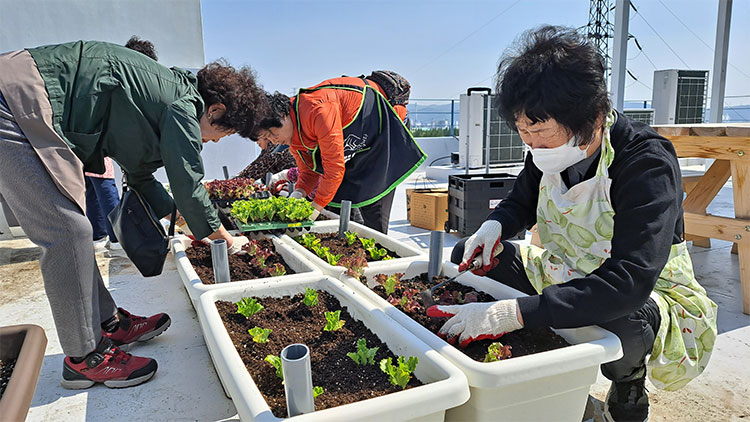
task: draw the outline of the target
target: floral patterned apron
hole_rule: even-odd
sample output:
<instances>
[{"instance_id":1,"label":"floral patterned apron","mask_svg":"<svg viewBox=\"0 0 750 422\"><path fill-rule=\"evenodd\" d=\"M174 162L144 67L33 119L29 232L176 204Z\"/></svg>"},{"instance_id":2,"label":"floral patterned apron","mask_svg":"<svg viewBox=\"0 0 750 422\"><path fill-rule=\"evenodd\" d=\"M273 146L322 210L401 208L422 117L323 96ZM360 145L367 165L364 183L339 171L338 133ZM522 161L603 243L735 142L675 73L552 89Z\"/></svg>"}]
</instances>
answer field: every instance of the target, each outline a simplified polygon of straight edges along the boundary
<instances>
[{"instance_id":1,"label":"floral patterned apron","mask_svg":"<svg viewBox=\"0 0 750 422\"><path fill-rule=\"evenodd\" d=\"M610 256L615 214L610 201L611 180L607 169L614 159L614 150L611 145L609 130L614 122L614 114L612 111L607 118L596 176L567 189L559 174L542 174L537 210L537 226L543 249L532 245L520 247L528 279L540 295L545 287L588 275L603 264ZM659 307L661 322L648 363L649 377L653 384L665 390L677 390L701 373L709 360L717 333L716 322L716 304L708 298L705 291L695 280L692 264L685 242L672 245L668 261L660 274L651 296Z\"/></svg>"}]
</instances>

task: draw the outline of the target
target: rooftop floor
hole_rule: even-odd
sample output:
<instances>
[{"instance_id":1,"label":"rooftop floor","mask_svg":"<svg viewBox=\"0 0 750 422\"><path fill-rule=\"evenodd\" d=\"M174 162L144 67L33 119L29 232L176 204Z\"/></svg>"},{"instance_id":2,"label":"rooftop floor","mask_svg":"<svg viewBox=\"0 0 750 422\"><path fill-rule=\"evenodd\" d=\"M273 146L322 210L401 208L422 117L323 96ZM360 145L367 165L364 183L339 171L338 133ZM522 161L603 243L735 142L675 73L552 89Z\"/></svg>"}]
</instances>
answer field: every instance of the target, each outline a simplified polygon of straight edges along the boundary
<instances>
[{"instance_id":1,"label":"rooftop floor","mask_svg":"<svg viewBox=\"0 0 750 422\"><path fill-rule=\"evenodd\" d=\"M153 278L143 279L126 258L97 255L99 268L113 296L119 305L136 314L168 312L173 323L166 333L151 341L134 346L131 353L157 358L160 370L150 382L134 388L114 390L98 385L87 390L64 390L60 384L63 357L44 290L38 263L39 249L25 238L0 242L0 325L30 323L42 326L46 331L49 341L37 388L28 417L30 421L66 420L115 421L193 420L206 421L237 420L233 402L225 396L206 349L196 315L184 289L173 260L168 258L163 274ZM719 334L712 358L704 374L677 392L666 392L649 385L651 404L651 421L738 421L750 418L750 317L742 313L738 257L730 253L731 243L713 240L711 248L690 247L697 278L719 306ZM417 174L398 187L392 215L389 235L427 250L430 232L410 226L406 218L404 189L424 185ZM597 383L592 387L590 401L584 421L601 421L602 403L610 383L600 374ZM708 209L711 214L733 216L731 185L726 185ZM451 249L459 239L455 234L445 236L444 258L449 258Z\"/></svg>"}]
</instances>

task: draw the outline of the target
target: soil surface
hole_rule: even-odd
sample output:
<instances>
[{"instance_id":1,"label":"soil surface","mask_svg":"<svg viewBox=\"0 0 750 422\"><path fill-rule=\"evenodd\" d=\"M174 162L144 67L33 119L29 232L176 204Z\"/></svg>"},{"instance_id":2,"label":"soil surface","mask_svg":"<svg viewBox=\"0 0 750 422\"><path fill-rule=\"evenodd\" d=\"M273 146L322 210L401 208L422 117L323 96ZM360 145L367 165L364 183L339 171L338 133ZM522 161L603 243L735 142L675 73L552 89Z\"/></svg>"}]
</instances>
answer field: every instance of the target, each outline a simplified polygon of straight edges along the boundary
<instances>
[{"instance_id":1,"label":"soil surface","mask_svg":"<svg viewBox=\"0 0 750 422\"><path fill-rule=\"evenodd\" d=\"M215 303L231 339L245 365L275 416L281 418L287 417L284 387L281 380L275 375L274 367L263 359L268 355L279 356L283 348L290 344L299 343L306 344L310 348L313 385L322 387L325 391L315 399L315 410L320 410L380 396L402 390L389 382L389 377L379 369L380 359L391 357L394 364L397 358L384 343L361 322L353 319L335 297L324 291L318 291L319 304L310 308L302 302L303 295L299 294L293 297L285 296L281 298L256 298L265 308L248 319L236 313L237 305L222 300ZM356 341L365 337L368 347L379 347L375 359L375 365L358 365L345 353L356 352ZM325 312L342 309L340 319L345 321L345 326L334 332L322 330L326 323ZM256 326L272 330L267 343L254 343L247 331ZM412 377L407 388L422 385L416 377Z\"/></svg>"},{"instance_id":2,"label":"soil surface","mask_svg":"<svg viewBox=\"0 0 750 422\"><path fill-rule=\"evenodd\" d=\"M341 254L344 256L355 256L359 253L364 253L368 262L373 262L375 261L365 249L361 242L357 241L350 245L348 245L346 238L338 238L338 233L311 233L322 240L320 246L330 248L330 253L336 255ZM400 256L393 251L376 242L375 247L382 248L388 251L387 256L394 258L400 258Z\"/></svg>"},{"instance_id":3,"label":"soil surface","mask_svg":"<svg viewBox=\"0 0 750 422\"><path fill-rule=\"evenodd\" d=\"M480 362L484 360L489 345L496 341L511 346L511 358L565 347L571 345L549 328L525 328L503 335L500 339L473 341L465 348L458 349L471 358ZM391 296L397 299L401 298L404 291L408 289L416 289L417 291L413 298L420 305L411 311L405 311L402 306L396 305L399 309L420 324L436 334L448 318L435 318L427 316L421 299L418 293L446 279L448 277L433 277L433 284L426 283L427 277L425 272L418 277L400 281L400 285ZM492 296L456 282L451 282L433 291L436 304L463 304L462 300L456 302L448 301L444 298L441 303L440 297L448 290L450 295L454 292L460 292L463 299L467 293L473 293L477 295L477 302L486 302L497 301ZM378 295L387 300L389 296L382 285L377 285L373 289Z\"/></svg>"},{"instance_id":4,"label":"soil surface","mask_svg":"<svg viewBox=\"0 0 750 422\"><path fill-rule=\"evenodd\" d=\"M0 360L0 398L2 397L7 386L13 371L16 361L14 358L9 360Z\"/></svg>"},{"instance_id":5,"label":"soil surface","mask_svg":"<svg viewBox=\"0 0 750 422\"><path fill-rule=\"evenodd\" d=\"M295 273L284 260L280 255L276 253L274 243L269 239L259 239L258 242L261 248L268 249L275 252L266 259L265 266L259 267L251 262L253 258L249 255L232 255L228 256L230 271L230 281L236 281L247 280L270 277L265 269L273 267L274 264L281 263L286 270L286 275ZM215 284L210 246L194 241L192 246L186 249L186 255L190 261L203 284Z\"/></svg>"}]
</instances>

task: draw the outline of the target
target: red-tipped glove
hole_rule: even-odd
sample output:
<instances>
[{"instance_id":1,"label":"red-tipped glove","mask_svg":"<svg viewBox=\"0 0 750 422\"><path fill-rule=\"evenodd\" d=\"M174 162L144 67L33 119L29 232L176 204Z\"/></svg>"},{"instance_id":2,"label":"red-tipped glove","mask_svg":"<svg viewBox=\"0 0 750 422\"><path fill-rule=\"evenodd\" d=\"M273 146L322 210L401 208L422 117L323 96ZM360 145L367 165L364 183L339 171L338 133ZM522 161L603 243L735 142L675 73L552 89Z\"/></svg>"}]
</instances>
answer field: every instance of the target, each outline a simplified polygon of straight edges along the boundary
<instances>
[{"instance_id":1,"label":"red-tipped glove","mask_svg":"<svg viewBox=\"0 0 750 422\"><path fill-rule=\"evenodd\" d=\"M517 316L517 303L515 299L494 302L474 303L462 305L435 305L426 310L427 315L433 317L450 317L440 329L438 335L446 339L453 345L458 337L460 347L466 347L471 341L487 339L496 339L507 333L523 328Z\"/></svg>"},{"instance_id":2,"label":"red-tipped glove","mask_svg":"<svg viewBox=\"0 0 750 422\"><path fill-rule=\"evenodd\" d=\"M469 267L470 263L474 262L476 256L480 261L481 267L471 272L477 275L483 276L499 264L499 258L496 257L502 251L503 247L500 240L502 229L501 223L494 220L486 220L473 235L468 238L465 244L464 252L462 262L459 266L459 271L463 271Z\"/></svg>"}]
</instances>

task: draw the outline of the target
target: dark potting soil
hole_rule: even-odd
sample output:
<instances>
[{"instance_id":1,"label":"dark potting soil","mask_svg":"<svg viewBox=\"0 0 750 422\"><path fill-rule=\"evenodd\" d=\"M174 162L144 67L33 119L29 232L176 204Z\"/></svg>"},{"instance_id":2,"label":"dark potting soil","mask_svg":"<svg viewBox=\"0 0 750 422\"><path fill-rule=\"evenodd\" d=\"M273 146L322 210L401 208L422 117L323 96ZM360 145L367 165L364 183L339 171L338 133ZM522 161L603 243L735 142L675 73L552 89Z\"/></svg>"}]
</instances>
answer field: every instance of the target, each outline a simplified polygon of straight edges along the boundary
<instances>
[{"instance_id":1,"label":"dark potting soil","mask_svg":"<svg viewBox=\"0 0 750 422\"><path fill-rule=\"evenodd\" d=\"M215 284L210 246L197 242L193 242L193 246L186 249L186 255L190 261L203 284ZM270 277L266 272L259 267L251 263L253 257L247 255L232 255L228 256L230 271L230 280L234 281L247 280ZM277 263L281 263L286 270L286 274L293 274L295 273L284 260L281 256L275 252L275 247L270 239L259 239L259 247L269 249L275 253L266 259L264 268L270 268Z\"/></svg>"},{"instance_id":2,"label":"dark potting soil","mask_svg":"<svg viewBox=\"0 0 750 422\"><path fill-rule=\"evenodd\" d=\"M342 239L337 237L337 233L311 233L322 240L320 246L330 248L330 253L336 255L340 254L344 256L355 256L359 253L364 253L368 262L373 262L375 261L365 249L361 242L357 241L350 245L348 245L346 237ZM400 256L393 251L376 242L375 246L386 250L391 258L400 258Z\"/></svg>"},{"instance_id":3,"label":"dark potting soil","mask_svg":"<svg viewBox=\"0 0 750 422\"><path fill-rule=\"evenodd\" d=\"M464 348L457 348L471 358L480 362L484 360L489 345L496 341L511 346L511 358L565 347L571 345L549 328L526 328L506 334L498 339L474 341ZM477 292L474 288L455 282L451 282L433 291L436 304L463 304L462 300L457 303L446 299L441 303L440 297L446 292L460 292L462 299L468 292L477 294L477 302L486 302L497 301L490 295L483 292ZM410 312L397 305L399 309L424 327L437 334L448 318L435 318L427 316L419 293L413 296L420 306ZM403 290L410 289L415 289L419 292L446 279L448 277L434 277L432 285L426 282L428 276L424 273L418 277L400 281L400 287L397 287L392 296L401 299ZM377 285L373 289L378 295L387 300L389 296L381 285Z\"/></svg>"},{"instance_id":4,"label":"dark potting soil","mask_svg":"<svg viewBox=\"0 0 750 422\"><path fill-rule=\"evenodd\" d=\"M13 371L16 361L15 359L8 359L4 360L0 360L0 397L1 399L7 386Z\"/></svg>"},{"instance_id":5,"label":"dark potting soil","mask_svg":"<svg viewBox=\"0 0 750 422\"><path fill-rule=\"evenodd\" d=\"M390 356L395 365L397 358L384 343L361 322L353 319L335 297L324 291L318 291L319 304L310 308L302 302L303 295L299 294L293 297L285 296L281 298L256 298L266 308L247 319L236 312L238 307L232 302L216 301L217 308L232 341L245 365L275 416L282 418L287 416L284 388L281 380L276 376L274 367L263 359L268 355L279 356L283 348L290 344L299 343L307 345L310 350L313 385L322 387L325 391L315 399L315 410L320 410L380 396L402 390L391 384L388 376L379 369L379 361ZM356 341L365 337L368 347L378 347L374 365L358 365L345 353L356 352ZM322 330L326 323L325 312L342 309L340 319L345 321L345 326L333 332ZM256 326L272 330L267 343L254 343L248 330ZM413 375L406 388L422 385Z\"/></svg>"}]
</instances>

